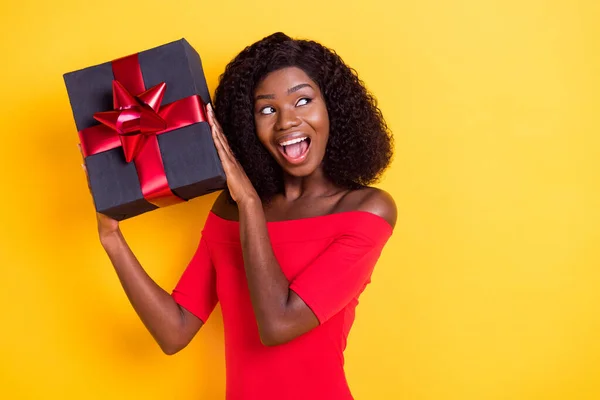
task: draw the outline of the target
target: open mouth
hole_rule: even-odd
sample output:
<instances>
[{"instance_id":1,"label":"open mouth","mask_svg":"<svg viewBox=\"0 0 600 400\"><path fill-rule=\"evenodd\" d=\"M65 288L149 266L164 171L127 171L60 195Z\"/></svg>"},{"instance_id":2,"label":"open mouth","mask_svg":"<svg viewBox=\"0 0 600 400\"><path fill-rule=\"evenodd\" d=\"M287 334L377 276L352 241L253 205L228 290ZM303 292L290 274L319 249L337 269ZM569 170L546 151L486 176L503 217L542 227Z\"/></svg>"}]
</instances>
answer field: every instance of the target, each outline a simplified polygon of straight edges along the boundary
<instances>
[{"instance_id":1,"label":"open mouth","mask_svg":"<svg viewBox=\"0 0 600 400\"><path fill-rule=\"evenodd\" d=\"M305 160L307 156L310 149L311 140L308 136L299 138L288 140L279 144L279 149L288 162L295 164L300 163Z\"/></svg>"}]
</instances>

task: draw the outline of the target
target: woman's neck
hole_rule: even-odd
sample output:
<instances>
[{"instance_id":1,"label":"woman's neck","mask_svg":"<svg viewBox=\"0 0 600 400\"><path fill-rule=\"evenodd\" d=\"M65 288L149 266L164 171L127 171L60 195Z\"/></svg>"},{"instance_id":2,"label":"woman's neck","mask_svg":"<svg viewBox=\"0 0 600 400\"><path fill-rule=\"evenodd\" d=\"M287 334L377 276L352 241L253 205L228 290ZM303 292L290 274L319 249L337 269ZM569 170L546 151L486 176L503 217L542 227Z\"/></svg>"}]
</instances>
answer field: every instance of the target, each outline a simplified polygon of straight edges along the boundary
<instances>
[{"instance_id":1,"label":"woman's neck","mask_svg":"<svg viewBox=\"0 0 600 400\"><path fill-rule=\"evenodd\" d=\"M295 177L284 173L284 190L282 194L287 201L293 201L302 198L318 197L327 196L335 193L341 190L337 186L326 177L321 167L319 168L310 175L302 177Z\"/></svg>"}]
</instances>

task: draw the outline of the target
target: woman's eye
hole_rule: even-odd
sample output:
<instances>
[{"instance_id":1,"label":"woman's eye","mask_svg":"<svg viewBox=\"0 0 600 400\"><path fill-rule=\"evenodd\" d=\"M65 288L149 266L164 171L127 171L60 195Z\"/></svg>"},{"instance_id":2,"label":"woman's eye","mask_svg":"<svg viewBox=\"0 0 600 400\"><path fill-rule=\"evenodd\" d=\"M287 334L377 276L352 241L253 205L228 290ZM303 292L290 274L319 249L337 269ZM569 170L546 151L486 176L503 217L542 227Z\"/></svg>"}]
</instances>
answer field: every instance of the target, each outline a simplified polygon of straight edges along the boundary
<instances>
[{"instance_id":1,"label":"woman's eye","mask_svg":"<svg viewBox=\"0 0 600 400\"><path fill-rule=\"evenodd\" d=\"M299 100L298 101L296 105L299 106L305 105L309 103L312 100L308 98L302 98Z\"/></svg>"},{"instance_id":2,"label":"woman's eye","mask_svg":"<svg viewBox=\"0 0 600 400\"><path fill-rule=\"evenodd\" d=\"M263 108L260 111L261 114L266 115L273 114L271 113L275 112L275 111L273 107L268 106Z\"/></svg>"}]
</instances>

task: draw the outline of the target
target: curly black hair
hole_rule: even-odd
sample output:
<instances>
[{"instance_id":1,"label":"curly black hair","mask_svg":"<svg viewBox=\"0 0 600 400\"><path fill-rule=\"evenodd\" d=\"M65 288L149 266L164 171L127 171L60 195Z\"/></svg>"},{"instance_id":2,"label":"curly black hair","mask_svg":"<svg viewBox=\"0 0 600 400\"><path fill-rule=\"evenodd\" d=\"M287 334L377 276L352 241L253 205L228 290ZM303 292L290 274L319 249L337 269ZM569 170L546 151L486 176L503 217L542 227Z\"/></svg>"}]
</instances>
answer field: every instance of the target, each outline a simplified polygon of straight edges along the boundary
<instances>
[{"instance_id":1,"label":"curly black hair","mask_svg":"<svg viewBox=\"0 0 600 400\"><path fill-rule=\"evenodd\" d=\"M372 94L367 90L354 69L348 67L334 51L314 41L293 39L279 31L243 49L226 67L219 80L214 99L216 116L235 156L243 167L261 199L266 200L283 191L283 175L281 167L258 140L254 120L254 92L256 87L269 73L287 67L299 67L320 87L328 111L330 126L329 138L323 163L323 172L335 184L348 189L356 189L377 182L383 172L390 164L393 154L393 138Z\"/></svg>"}]
</instances>

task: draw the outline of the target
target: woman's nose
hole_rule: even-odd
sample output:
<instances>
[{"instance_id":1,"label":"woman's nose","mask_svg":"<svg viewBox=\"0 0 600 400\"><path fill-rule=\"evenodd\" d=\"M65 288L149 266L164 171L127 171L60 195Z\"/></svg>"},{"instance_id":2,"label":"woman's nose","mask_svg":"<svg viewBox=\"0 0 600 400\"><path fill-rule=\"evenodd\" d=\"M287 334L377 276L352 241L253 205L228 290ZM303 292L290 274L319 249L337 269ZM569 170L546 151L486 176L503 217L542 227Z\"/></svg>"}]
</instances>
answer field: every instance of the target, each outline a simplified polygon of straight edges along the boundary
<instances>
[{"instance_id":1,"label":"woman's nose","mask_svg":"<svg viewBox=\"0 0 600 400\"><path fill-rule=\"evenodd\" d=\"M286 130L294 127L299 125L299 119L293 109L291 110L286 110L282 109L278 114L278 130Z\"/></svg>"}]
</instances>

